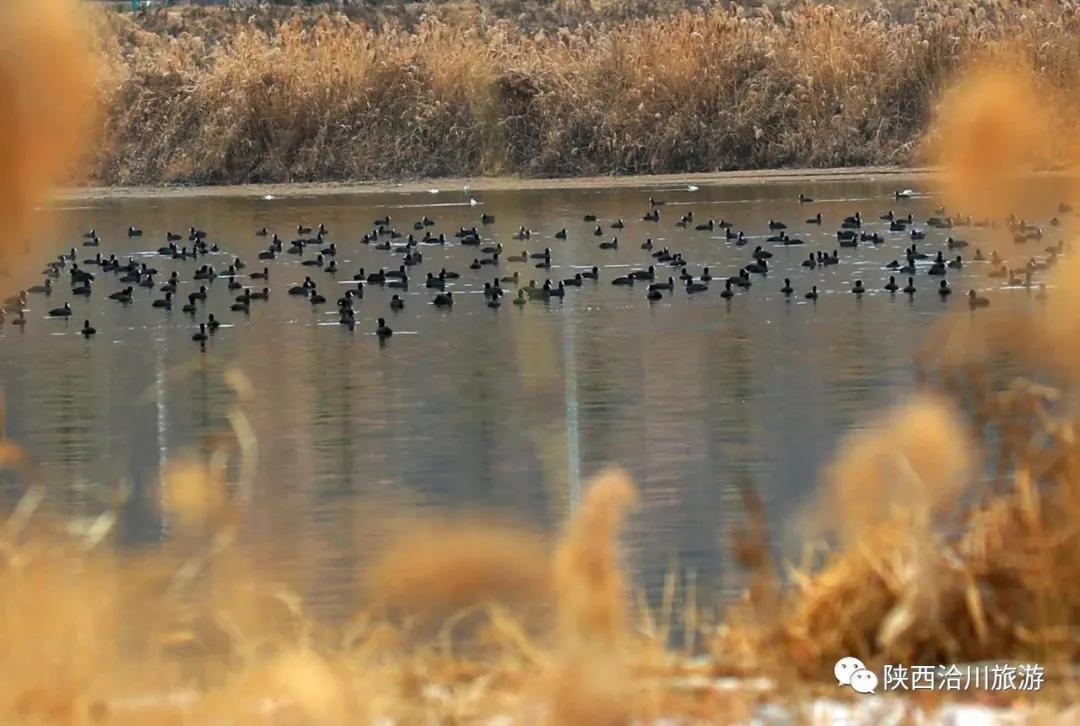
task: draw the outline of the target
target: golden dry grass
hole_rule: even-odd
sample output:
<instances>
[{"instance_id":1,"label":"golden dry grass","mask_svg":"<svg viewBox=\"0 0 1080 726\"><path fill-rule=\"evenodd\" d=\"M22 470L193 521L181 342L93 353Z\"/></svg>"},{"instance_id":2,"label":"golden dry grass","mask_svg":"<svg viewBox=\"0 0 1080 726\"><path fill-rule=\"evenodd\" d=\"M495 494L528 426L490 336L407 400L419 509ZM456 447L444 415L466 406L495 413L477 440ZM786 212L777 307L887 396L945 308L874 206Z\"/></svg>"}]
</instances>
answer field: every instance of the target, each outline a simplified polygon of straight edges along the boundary
<instances>
[{"instance_id":1,"label":"golden dry grass","mask_svg":"<svg viewBox=\"0 0 1080 726\"><path fill-rule=\"evenodd\" d=\"M13 442L0 439L0 468L19 470L31 485L0 526L0 719L6 723L471 723L502 716L521 723L620 724L665 716L719 722L747 716L761 695L685 686L686 677L736 671L821 683L835 657L854 654L875 665L1030 658L1058 673L1080 658L1073 625L1080 616L1080 415L1076 409L1075 261L1057 271L1060 293L1047 302L1050 314L985 326L949 324L931 339L919 364L925 392L842 446L826 478L824 527L835 543L819 567L787 574L773 569L761 504L751 490L743 493L747 516L735 557L755 575L742 603L721 625L684 613L687 628L707 644L709 659L693 663L667 647L676 580L666 589L659 617L634 606L618 555L618 531L637 494L625 475L609 471L594 480L555 546L519 527L473 519L406 525L356 580L366 586L347 625L331 628L308 616L299 597L276 583L233 534L245 515L254 447L246 432L243 377L229 378L238 400L209 460L180 459L165 473L163 507L179 526L175 538L150 556L112 548L113 510L79 526L51 521L38 511L44 497L29 457ZM337 107L372 93L407 116L414 90L468 118L499 113L502 95L484 95L493 83L526 104L535 62L573 77L579 58L590 59L588 79L624 123L640 106L694 104L694 74L713 63L712 52L753 53L754 39L776 21L716 13L602 31L589 45L571 33L553 45L535 38L526 43L553 56L521 56L522 75L507 77L499 52L485 54L495 31L464 32L433 23L412 33L347 33L330 19L277 31L272 41L249 29L200 56L196 39L179 37L165 66L158 35L123 62L158 79L162 114L197 135L204 120L218 137L210 155L168 161L228 174L246 130L260 127L274 139L299 125L318 134ZM1031 119L1008 106L1026 95L1012 75L972 75L943 106L936 133L945 139L971 134L1000 148L988 161L966 148L942 153L947 179L961 194L1008 193L1012 178L1045 151L1031 152ZM866 28L836 21L855 11L809 7L784 22L807 47L831 53L829 64L802 71L807 87L869 99L844 88L865 64L885 75L891 62L850 47ZM18 220L59 172L61 157L32 145L41 139L19 109L0 138L2 169L33 193L8 199ZM76 108L85 100L86 77L45 63L38 74L14 74L11 58L36 58L71 38L67 17L30 33L18 17L0 28L4 52L18 51L22 31L42 47L2 57L0 81L69 89ZM1030 67L1041 82L1066 83L1073 50L1040 47ZM990 361L1002 353L1016 358L1039 382L996 379ZM487 134L484 163L513 161L512 148L491 156L491 141L513 139L513 128L461 129L464 134ZM280 157L285 171L301 157L318 174L322 148L302 134L288 138L308 151ZM216 108L234 83L237 102L264 104L238 126L234 108ZM1047 17L1037 6L1009 40L1013 53ZM1068 101L1051 94L1031 103L1058 124ZM446 62L437 49L469 42L475 63ZM172 106L175 80L208 77L184 87L189 105ZM796 63L772 43L758 63ZM60 119L56 132L74 152L74 121ZM632 158L641 148L616 135L608 147ZM812 92L798 113L828 112ZM416 623L434 612L442 619L434 634ZM281 67L283 57L299 61L303 76ZM125 66L113 64L103 77L124 79ZM744 96L765 104L773 86ZM370 117L393 132L380 107ZM230 462L241 481L226 482Z\"/></svg>"},{"instance_id":2,"label":"golden dry grass","mask_svg":"<svg viewBox=\"0 0 1080 726\"><path fill-rule=\"evenodd\" d=\"M1044 89L1073 89L1080 73L1080 14L1073 3L978 2L962 4L920 0L913 3L800 3L776 12L674 2L651 9L649 4L577 2L519 8L507 4L437 3L399 17L389 10L337 14L323 10L167 11L136 17L104 15L95 35L111 72L103 93L108 113L91 178L104 184L306 181L484 174L563 175L686 172L729 169L912 163L942 90L973 58L1006 46L1027 63Z\"/></svg>"}]
</instances>

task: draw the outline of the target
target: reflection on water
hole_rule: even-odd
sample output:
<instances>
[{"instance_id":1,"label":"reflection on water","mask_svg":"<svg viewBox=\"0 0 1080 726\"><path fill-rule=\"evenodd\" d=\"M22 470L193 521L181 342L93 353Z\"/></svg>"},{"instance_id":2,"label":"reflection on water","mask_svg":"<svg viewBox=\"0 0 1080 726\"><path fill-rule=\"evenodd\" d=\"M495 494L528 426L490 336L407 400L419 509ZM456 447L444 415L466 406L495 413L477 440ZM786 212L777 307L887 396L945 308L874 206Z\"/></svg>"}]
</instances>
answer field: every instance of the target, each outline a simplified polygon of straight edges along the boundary
<instances>
[{"instance_id":1,"label":"reflection on water","mask_svg":"<svg viewBox=\"0 0 1080 726\"><path fill-rule=\"evenodd\" d=\"M565 301L489 310L480 295L464 294L452 311L435 310L421 284L407 291L405 311L390 315L388 290L369 287L353 333L337 325L332 303L320 310L285 294L285 287L313 273L332 302L336 288L324 272L311 273L292 255L270 264L272 297L246 317L229 313L224 280L212 285L207 309L228 322L200 355L185 314L150 309L148 292L129 308L102 299L119 286L106 274L93 299L73 301L77 316L67 323L43 318L65 295L32 299L25 332L3 328L0 372L7 397L10 434L43 460L53 508L66 515L96 514L121 482L132 492L123 512L124 545L144 548L169 535L156 482L165 460L186 450L207 451L206 436L224 429L232 395L222 371L237 366L252 382L256 396L249 409L259 446L259 479L243 536L317 606L333 611L351 598L351 585L374 536L370 513L386 502L504 509L548 529L557 526L580 493L581 481L610 461L626 466L641 485L643 504L628 535L631 564L643 585L655 592L673 561L693 570L706 588L731 587L736 574L726 570L725 531L739 520L737 483L752 482L764 497L780 545L789 545L788 526L815 489L817 474L841 433L912 386L912 356L923 329L946 310L968 315L962 294L974 283L986 289L985 264L949 273L957 294L943 304L923 270L915 298L879 292L888 275L882 264L901 255L908 236L886 234L886 244L841 251L841 265L809 272L798 265L810 249L833 249L838 219L859 210L874 223L889 206L925 219L932 200L893 201L891 181L714 187L472 193L484 206L470 207L465 192L279 198L119 199L59 207L55 232L38 247L42 261L75 243L90 226L103 235L102 253L143 254L163 244L164 233L196 225L254 269L263 241L252 234L265 224L288 240L298 224L326 224L338 246L342 284L358 268L397 267L396 258L357 243L374 218L389 214L404 232L426 211L446 233L477 222L481 210L498 216L483 232L511 253L554 248L552 280L571 276L577 267L600 265L602 282L569 291ZM646 303L643 286L612 287L609 279L650 261L640 245L646 236L685 255L694 273L707 264L715 275L731 275L765 237L768 218L786 219L809 246L773 249L775 272L726 304L715 290L691 298L679 291L656 304ZM476 249L425 247L422 272L446 267L463 273L457 291L478 292L493 271L468 271ZM737 249L716 232L676 229L673 221L692 208L698 220L727 218L752 237L751 246ZM628 222L618 251L600 251L584 212ZM785 276L801 291L817 283L823 296L816 304L779 294ZM174 267L189 286L193 265L149 256L163 280ZM651 194L667 199L659 225L639 221ZM375 317L386 316L397 334L382 348L371 333ZM1025 290L995 292L995 304L1030 304ZM497 272L544 280L540 270L503 263ZM100 335L86 342L76 332L84 317L92 320ZM846 291L857 276L872 290L860 300ZM922 250L939 250L945 234L931 231ZM527 244L510 239L519 224L534 230ZM821 229L800 222L818 210L827 218ZM128 224L145 229L142 241L126 238ZM828 201L799 206L799 191ZM974 245L990 231L964 230ZM571 231L565 243L551 238L563 226ZM220 269L229 261L223 254L210 261Z\"/></svg>"}]
</instances>

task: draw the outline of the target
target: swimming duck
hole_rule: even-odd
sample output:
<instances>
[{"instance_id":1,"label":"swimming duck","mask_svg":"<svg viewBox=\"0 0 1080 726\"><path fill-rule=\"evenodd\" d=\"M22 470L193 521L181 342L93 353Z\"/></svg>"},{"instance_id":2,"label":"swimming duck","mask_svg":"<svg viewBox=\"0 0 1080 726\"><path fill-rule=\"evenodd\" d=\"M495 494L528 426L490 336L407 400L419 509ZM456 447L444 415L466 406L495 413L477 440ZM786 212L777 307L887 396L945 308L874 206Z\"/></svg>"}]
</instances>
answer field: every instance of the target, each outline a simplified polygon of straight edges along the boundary
<instances>
[{"instance_id":1,"label":"swimming duck","mask_svg":"<svg viewBox=\"0 0 1080 726\"><path fill-rule=\"evenodd\" d=\"M806 196L802 193L799 194L799 203L810 203L814 201L814 199Z\"/></svg>"},{"instance_id":2,"label":"swimming duck","mask_svg":"<svg viewBox=\"0 0 1080 726\"><path fill-rule=\"evenodd\" d=\"M316 289L312 288L310 292L309 301L312 305L317 305L326 303L326 299L322 294L318 293Z\"/></svg>"},{"instance_id":3,"label":"swimming duck","mask_svg":"<svg viewBox=\"0 0 1080 726\"><path fill-rule=\"evenodd\" d=\"M392 296L389 304L391 309L397 311L404 309L404 301L396 294Z\"/></svg>"},{"instance_id":4,"label":"swimming duck","mask_svg":"<svg viewBox=\"0 0 1080 726\"><path fill-rule=\"evenodd\" d=\"M867 291L863 284L862 280L856 280L854 285L852 289L852 293L857 295L861 295Z\"/></svg>"},{"instance_id":5,"label":"swimming duck","mask_svg":"<svg viewBox=\"0 0 1080 726\"><path fill-rule=\"evenodd\" d=\"M794 291L789 278L784 278L784 286L779 291L786 296L790 296Z\"/></svg>"},{"instance_id":6,"label":"swimming duck","mask_svg":"<svg viewBox=\"0 0 1080 726\"><path fill-rule=\"evenodd\" d=\"M815 284L809 292L805 293L804 298L810 300L816 301L818 298L818 290Z\"/></svg>"},{"instance_id":7,"label":"swimming duck","mask_svg":"<svg viewBox=\"0 0 1080 726\"><path fill-rule=\"evenodd\" d=\"M969 300L969 305L971 309L986 307L990 306L990 302L987 298L978 296L975 290L969 290L968 296Z\"/></svg>"},{"instance_id":8,"label":"swimming duck","mask_svg":"<svg viewBox=\"0 0 1080 726\"><path fill-rule=\"evenodd\" d=\"M602 249L618 249L618 238L616 237L609 242L603 242L598 245Z\"/></svg>"},{"instance_id":9,"label":"swimming duck","mask_svg":"<svg viewBox=\"0 0 1080 726\"><path fill-rule=\"evenodd\" d=\"M811 224L822 225L822 216L819 211L815 216L807 219L806 222L807 224Z\"/></svg>"},{"instance_id":10,"label":"swimming duck","mask_svg":"<svg viewBox=\"0 0 1080 726\"><path fill-rule=\"evenodd\" d=\"M805 268L815 269L817 265L817 262L813 254L810 254L807 260L802 261L801 266Z\"/></svg>"},{"instance_id":11,"label":"swimming duck","mask_svg":"<svg viewBox=\"0 0 1080 726\"><path fill-rule=\"evenodd\" d=\"M593 235L596 236L600 236L603 234L603 230L601 226L602 225L596 225L596 226L593 231Z\"/></svg>"},{"instance_id":12,"label":"swimming duck","mask_svg":"<svg viewBox=\"0 0 1080 726\"><path fill-rule=\"evenodd\" d=\"M700 276L700 279L705 282L709 282L712 278L709 267L704 267ZM650 272L652 269L650 267ZM651 277L648 279L652 279Z\"/></svg>"},{"instance_id":13,"label":"swimming duck","mask_svg":"<svg viewBox=\"0 0 1080 726\"><path fill-rule=\"evenodd\" d=\"M437 307L451 307L453 304L452 292L444 292L446 293L437 294L431 302Z\"/></svg>"},{"instance_id":14,"label":"swimming duck","mask_svg":"<svg viewBox=\"0 0 1080 726\"><path fill-rule=\"evenodd\" d=\"M690 294L707 291L710 287L706 284L692 281L693 280L686 280L685 289L688 294Z\"/></svg>"},{"instance_id":15,"label":"swimming duck","mask_svg":"<svg viewBox=\"0 0 1080 726\"><path fill-rule=\"evenodd\" d=\"M709 219L707 222L696 225L695 229L698 231L713 231L715 227L715 223L713 219Z\"/></svg>"},{"instance_id":16,"label":"swimming duck","mask_svg":"<svg viewBox=\"0 0 1080 726\"><path fill-rule=\"evenodd\" d=\"M113 293L109 295L109 299L123 303L130 303L132 299L133 287L127 287L119 291Z\"/></svg>"},{"instance_id":17,"label":"swimming duck","mask_svg":"<svg viewBox=\"0 0 1080 726\"><path fill-rule=\"evenodd\" d=\"M48 312L48 317L70 317L72 313L70 303L65 302L62 308L54 308Z\"/></svg>"},{"instance_id":18,"label":"swimming duck","mask_svg":"<svg viewBox=\"0 0 1080 726\"><path fill-rule=\"evenodd\" d=\"M670 291L674 291L674 278L669 276L667 282L650 283L648 290Z\"/></svg>"},{"instance_id":19,"label":"swimming duck","mask_svg":"<svg viewBox=\"0 0 1080 726\"><path fill-rule=\"evenodd\" d=\"M200 323L198 332L192 335L192 339L194 342L205 343L208 338L206 331L206 323Z\"/></svg>"},{"instance_id":20,"label":"swimming duck","mask_svg":"<svg viewBox=\"0 0 1080 726\"><path fill-rule=\"evenodd\" d=\"M857 212L854 215L845 217L841 224L841 229L860 229L862 225L861 213Z\"/></svg>"},{"instance_id":21,"label":"swimming duck","mask_svg":"<svg viewBox=\"0 0 1080 726\"><path fill-rule=\"evenodd\" d=\"M38 285L28 288L27 292L33 294L40 294L51 295L52 291L52 280L47 278L42 285Z\"/></svg>"},{"instance_id":22,"label":"swimming duck","mask_svg":"<svg viewBox=\"0 0 1080 726\"><path fill-rule=\"evenodd\" d=\"M613 278L611 282L612 285L621 286L631 286L635 283L633 277L629 276L618 276L620 277Z\"/></svg>"},{"instance_id":23,"label":"swimming duck","mask_svg":"<svg viewBox=\"0 0 1080 726\"><path fill-rule=\"evenodd\" d=\"M941 280L939 284L938 293L942 298L946 297L951 294L952 291L948 284L946 280Z\"/></svg>"},{"instance_id":24,"label":"swimming duck","mask_svg":"<svg viewBox=\"0 0 1080 726\"><path fill-rule=\"evenodd\" d=\"M625 225L624 224L623 220L620 218L610 225L612 229L623 229Z\"/></svg>"},{"instance_id":25,"label":"swimming duck","mask_svg":"<svg viewBox=\"0 0 1080 726\"><path fill-rule=\"evenodd\" d=\"M563 240L567 239L567 232L566 228L562 228L562 229L558 231L554 234L554 238L557 239Z\"/></svg>"},{"instance_id":26,"label":"swimming duck","mask_svg":"<svg viewBox=\"0 0 1080 726\"><path fill-rule=\"evenodd\" d=\"M658 209L653 209L642 216L642 220L648 222L660 222L660 213Z\"/></svg>"},{"instance_id":27,"label":"swimming duck","mask_svg":"<svg viewBox=\"0 0 1080 726\"><path fill-rule=\"evenodd\" d=\"M913 278L909 276L908 280L908 284L901 291L909 295L913 295L916 291L914 284Z\"/></svg>"},{"instance_id":28,"label":"swimming duck","mask_svg":"<svg viewBox=\"0 0 1080 726\"><path fill-rule=\"evenodd\" d=\"M894 276L890 276L889 281L884 287L885 290L889 292L895 292L899 289Z\"/></svg>"},{"instance_id":29,"label":"swimming duck","mask_svg":"<svg viewBox=\"0 0 1080 726\"><path fill-rule=\"evenodd\" d=\"M248 295L249 299L256 300L268 300L269 298L270 292L269 288L264 287L261 291L256 291L254 292L248 291Z\"/></svg>"},{"instance_id":30,"label":"swimming duck","mask_svg":"<svg viewBox=\"0 0 1080 726\"><path fill-rule=\"evenodd\" d=\"M599 272L598 267L594 266L589 270L584 271L586 272L581 273L583 278L592 280L597 281Z\"/></svg>"},{"instance_id":31,"label":"swimming duck","mask_svg":"<svg viewBox=\"0 0 1080 726\"><path fill-rule=\"evenodd\" d=\"M143 233L142 230L129 226L127 234L129 238L137 237L141 237Z\"/></svg>"},{"instance_id":32,"label":"swimming duck","mask_svg":"<svg viewBox=\"0 0 1080 726\"><path fill-rule=\"evenodd\" d=\"M767 259L763 259L747 264L744 269L750 273L765 275L769 271Z\"/></svg>"},{"instance_id":33,"label":"swimming duck","mask_svg":"<svg viewBox=\"0 0 1080 726\"><path fill-rule=\"evenodd\" d=\"M771 231L782 230L787 229L787 225L785 223L777 221L770 219L768 223L768 229Z\"/></svg>"},{"instance_id":34,"label":"swimming duck","mask_svg":"<svg viewBox=\"0 0 1080 726\"><path fill-rule=\"evenodd\" d=\"M384 339L392 336L393 332L391 328L387 326L385 319L380 317L377 321L375 332L376 336L381 339Z\"/></svg>"},{"instance_id":35,"label":"swimming duck","mask_svg":"<svg viewBox=\"0 0 1080 726\"><path fill-rule=\"evenodd\" d=\"M724 299L732 299L734 295L731 282L725 282L724 290L721 291L720 297Z\"/></svg>"},{"instance_id":36,"label":"swimming duck","mask_svg":"<svg viewBox=\"0 0 1080 726\"><path fill-rule=\"evenodd\" d=\"M481 219L481 224L488 225L486 224L491 224L495 222L495 216L483 213L482 212Z\"/></svg>"},{"instance_id":37,"label":"swimming duck","mask_svg":"<svg viewBox=\"0 0 1080 726\"><path fill-rule=\"evenodd\" d=\"M655 302L663 299L663 295L660 289L651 289L647 290L646 299L651 302Z\"/></svg>"},{"instance_id":38,"label":"swimming duck","mask_svg":"<svg viewBox=\"0 0 1080 726\"><path fill-rule=\"evenodd\" d=\"M152 308L171 309L172 305L172 292L166 292L164 298L155 300L152 303Z\"/></svg>"}]
</instances>

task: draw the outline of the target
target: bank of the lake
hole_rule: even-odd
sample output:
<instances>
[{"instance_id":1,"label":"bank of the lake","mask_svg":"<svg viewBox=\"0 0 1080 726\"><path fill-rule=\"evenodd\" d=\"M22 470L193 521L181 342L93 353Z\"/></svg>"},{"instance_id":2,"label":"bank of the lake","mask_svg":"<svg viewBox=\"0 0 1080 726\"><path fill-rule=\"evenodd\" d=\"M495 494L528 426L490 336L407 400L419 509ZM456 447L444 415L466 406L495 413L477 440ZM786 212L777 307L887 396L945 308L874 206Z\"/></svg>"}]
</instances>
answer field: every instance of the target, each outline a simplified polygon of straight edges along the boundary
<instances>
[{"instance_id":1,"label":"bank of the lake","mask_svg":"<svg viewBox=\"0 0 1080 726\"><path fill-rule=\"evenodd\" d=\"M919 162L921 145L941 94L960 68L988 49L1008 49L1036 70L1044 98L1078 85L1080 20L1070 4L981 3L963 7L925 1L886 3L873 9L810 2L772 11L679 0L642 8L629 3L557 3L554 8L491 1L411 3L398 11L375 5L340 12L326 8L169 9L136 14L97 13L92 35L107 63L101 93L105 112L87 181L98 185L295 183L515 175L529 178L708 172L745 169L909 165Z\"/></svg>"}]
</instances>

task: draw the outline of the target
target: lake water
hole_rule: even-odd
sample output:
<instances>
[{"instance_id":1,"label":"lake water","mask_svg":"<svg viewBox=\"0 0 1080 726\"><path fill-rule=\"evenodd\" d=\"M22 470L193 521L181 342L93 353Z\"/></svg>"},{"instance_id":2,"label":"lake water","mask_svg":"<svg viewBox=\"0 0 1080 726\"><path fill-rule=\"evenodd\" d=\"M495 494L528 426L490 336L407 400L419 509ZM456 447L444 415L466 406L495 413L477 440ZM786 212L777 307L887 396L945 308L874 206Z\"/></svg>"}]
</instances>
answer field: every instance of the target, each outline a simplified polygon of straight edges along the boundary
<instances>
[{"instance_id":1,"label":"lake water","mask_svg":"<svg viewBox=\"0 0 1080 726\"><path fill-rule=\"evenodd\" d=\"M159 284L176 268L188 293L195 264L152 255L168 231L184 232L191 224L249 264L245 272L263 268L255 258L267 242L252 233L265 225L289 242L299 225L326 224L341 269L335 278L289 254L270 263L271 300L253 304L251 314L229 313L231 297L222 278L212 284L198 319L213 311L228 327L221 328L202 352L191 340L193 321L179 310L153 310L145 289L129 307L104 298L121 287L111 274L100 275L91 299L70 298L66 274L52 297L32 296L24 331L7 325L0 332L0 378L7 398L9 437L25 444L42 462L51 508L69 516L90 516L105 508L117 483L125 483L132 492L122 512L121 543L150 548L171 535L157 481L164 462L186 451L207 451L206 437L226 429L231 394L222 371L237 367L251 382L256 399L246 407L259 445L257 486L242 536L280 572L288 575L314 607L335 612L349 602L355 574L370 548L370 529L361 513L387 500L428 508L496 508L551 530L571 511L585 481L607 463L618 463L636 477L642 500L626 535L627 557L640 585L654 593L672 565L696 572L700 586L729 590L739 582L727 554L727 535L740 521L737 484L752 483L764 498L777 547L790 547L796 515L810 500L842 434L913 389L913 355L927 326L949 311L971 317L964 295L969 287L1000 287L1001 280L987 280L988 263L970 264L948 275L954 294L943 302L923 261L916 276L917 294L893 296L880 290L890 273L882 265L903 255L909 236L889 232L878 215L891 208L922 223L938 203L930 198L893 200L893 189L909 186L903 179L707 186L690 192L684 184L642 188L248 197L115 198L62 204L42 214L55 220L51 241L37 243L42 262L80 242L81 232L95 227L104 241L99 249L79 248L80 259L97 252L136 255L159 269ZM480 252L456 243L424 247L403 311L389 311L390 290L371 285L357 308L358 324L353 332L337 324L334 302L359 267L396 269L400 256L358 243L374 219L388 215L403 233L423 214L447 234L496 214L496 223L481 227L486 245L503 242L504 259L498 267L472 272L467 266ZM651 304L644 285L611 285L614 276L645 266L652 260L640 243L652 236L656 248L682 252L696 276L704 265L723 278L747 263L752 249L761 243L775 254L768 278L754 276L752 288L723 301L715 280L710 291L688 297L677 272L659 264L659 279L676 276L676 292ZM558 280L596 264L601 281L567 291L566 299L488 309L479 291L483 281L520 271L523 280ZM867 218L866 231L881 231L886 243L840 250L840 265L806 271L798 265L813 250L833 250L840 219L859 210ZM453 310L434 309L422 274L442 267L462 273ZM738 248L722 234L675 227L679 215L729 220L751 238ZM809 244L799 247L765 244L768 219L785 220ZM285 293L309 273L330 302L320 308ZM550 273L504 258L524 250L553 249ZM995 305L1032 305L1030 293L1020 288L988 292ZM76 311L70 322L45 318L45 311L70 299ZM396 334L382 346L372 334L375 317L386 317ZM660 223L641 221L651 195L666 201ZM952 230L969 241L968 260L989 230ZM943 249L946 232L930 229L921 250ZM870 291L860 299L848 292L854 279L863 279ZM76 332L86 318L99 330L91 341ZM598 215L605 236L595 238L585 212ZM224 253L199 260L223 269L230 259ZM527 243L511 239L520 224L533 230ZM598 243L618 234L619 250L599 250ZM820 211L826 223L819 228L801 221ZM822 296L810 303L801 295L812 283ZM781 294L784 277L791 277L797 295ZM1023 255L1042 253L1046 243L1029 243ZM143 238L128 239L128 224L145 230ZM557 229L569 228L568 241L552 239ZM798 204L800 191L818 200ZM607 229L622 217L627 228Z\"/></svg>"}]
</instances>

